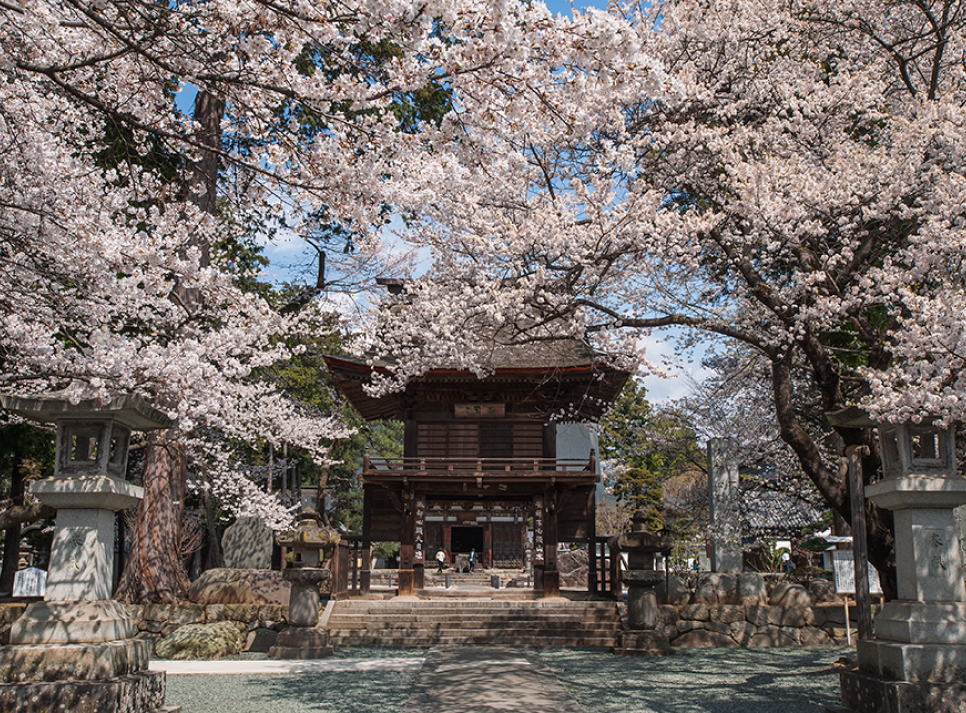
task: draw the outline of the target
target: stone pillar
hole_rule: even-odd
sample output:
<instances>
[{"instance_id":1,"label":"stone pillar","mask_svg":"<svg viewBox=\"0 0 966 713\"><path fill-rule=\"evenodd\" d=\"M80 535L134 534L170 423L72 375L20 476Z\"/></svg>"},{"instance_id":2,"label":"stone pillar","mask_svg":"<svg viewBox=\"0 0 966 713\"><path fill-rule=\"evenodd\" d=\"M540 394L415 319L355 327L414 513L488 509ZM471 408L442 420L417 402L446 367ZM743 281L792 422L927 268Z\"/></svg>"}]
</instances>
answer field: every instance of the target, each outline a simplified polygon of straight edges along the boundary
<instances>
[{"instance_id":1,"label":"stone pillar","mask_svg":"<svg viewBox=\"0 0 966 713\"><path fill-rule=\"evenodd\" d=\"M739 529L738 506L739 489L738 482L738 469L735 451L736 445L733 439L714 438L708 441L708 489L712 537L711 556L711 571L716 572L738 573L742 571L742 558Z\"/></svg>"}]
</instances>

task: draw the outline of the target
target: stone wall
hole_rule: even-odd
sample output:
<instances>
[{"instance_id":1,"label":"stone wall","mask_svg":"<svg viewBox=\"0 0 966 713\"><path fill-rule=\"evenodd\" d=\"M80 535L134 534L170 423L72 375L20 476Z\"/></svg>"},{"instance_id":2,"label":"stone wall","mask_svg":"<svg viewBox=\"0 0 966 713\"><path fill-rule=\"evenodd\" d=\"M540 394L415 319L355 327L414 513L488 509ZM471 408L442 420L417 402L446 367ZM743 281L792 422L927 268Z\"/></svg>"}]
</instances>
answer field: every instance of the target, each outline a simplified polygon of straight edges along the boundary
<instances>
[{"instance_id":1,"label":"stone wall","mask_svg":"<svg viewBox=\"0 0 966 713\"><path fill-rule=\"evenodd\" d=\"M658 590L662 619L658 626L675 648L745 646L754 647L845 645L847 636L844 608L840 595L835 594L832 584L826 580L813 580L805 585L766 577L756 573L726 574L711 573L687 578L672 576Z\"/></svg>"},{"instance_id":2,"label":"stone wall","mask_svg":"<svg viewBox=\"0 0 966 713\"><path fill-rule=\"evenodd\" d=\"M242 636L240 651L266 652L274 645L279 632L288 627L288 607L277 604L207 604L184 603L180 604L149 604L134 607L137 613L139 638L148 639L154 644L186 625L210 625L227 622L235 626Z\"/></svg>"}]
</instances>

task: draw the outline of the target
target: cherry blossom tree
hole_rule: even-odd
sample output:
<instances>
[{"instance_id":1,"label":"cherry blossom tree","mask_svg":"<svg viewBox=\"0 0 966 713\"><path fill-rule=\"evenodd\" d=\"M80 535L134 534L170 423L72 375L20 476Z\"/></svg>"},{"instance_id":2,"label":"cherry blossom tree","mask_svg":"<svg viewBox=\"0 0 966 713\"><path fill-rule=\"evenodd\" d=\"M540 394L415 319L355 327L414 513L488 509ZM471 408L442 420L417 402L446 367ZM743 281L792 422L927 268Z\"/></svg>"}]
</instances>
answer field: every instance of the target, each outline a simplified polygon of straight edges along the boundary
<instances>
[{"instance_id":1,"label":"cherry blossom tree","mask_svg":"<svg viewBox=\"0 0 966 713\"><path fill-rule=\"evenodd\" d=\"M574 26L607 27L606 48L589 61L562 62L554 82L531 88L547 108L541 125L528 124L515 96L486 96L486 110L468 112L467 137L449 150L464 172L434 196L406 235L435 252L433 270L409 285L406 310L384 310L370 348L403 356L395 381L446 361L482 371L488 346L473 336L499 334L510 342L584 335L614 359L640 359L641 338L662 327L732 340L757 353L766 365L776 430L830 507L849 519L849 494L842 484L840 455L847 446L869 446L865 474L872 478L879 463L876 443L868 430L837 429L837 453L830 457L823 446L831 430L823 415L857 402L884 419L919 418L930 412L950 420L964 416L963 365L964 86L963 5L952 0L876 3L859 0L683 0L624 5L603 20L596 10L577 15ZM869 505L870 555L889 588L893 581L891 515Z\"/></svg>"},{"instance_id":2,"label":"cherry blossom tree","mask_svg":"<svg viewBox=\"0 0 966 713\"><path fill-rule=\"evenodd\" d=\"M286 513L233 469L228 452L205 434L293 444L326 459L322 444L345 433L335 420L301 411L268 383L251 379L252 372L290 356L295 335L331 324L311 301L329 282L320 265L320 280L287 310L242 287L216 248L281 221L312 241L320 222L349 233L371 270L379 270L378 230L393 207L411 217L443 187L465 181L465 161L486 160L487 148L473 139L473 124L497 127L508 121L538 127L555 108L546 101L562 70L581 75L596 54L626 63L627 51L611 52L618 21L604 14L579 25L551 17L542 4L529 2L360 0L332 3L213 0L201 3L130 0L42 0L26 3L0 1L0 272L2 389L14 392L64 390L70 398L96 397L106 402L118 391L138 392L180 420L178 430L152 434L144 476L147 503L139 546L152 547L135 555L146 568L127 595L171 600L183 595L185 582L176 554L187 467L202 468L237 514L261 514L278 524ZM570 106L604 106L603 86L622 87L620 67L603 71L585 90L571 92ZM196 91L193 111L182 111L178 93ZM647 67L642 57L632 61L639 74Z\"/></svg>"}]
</instances>

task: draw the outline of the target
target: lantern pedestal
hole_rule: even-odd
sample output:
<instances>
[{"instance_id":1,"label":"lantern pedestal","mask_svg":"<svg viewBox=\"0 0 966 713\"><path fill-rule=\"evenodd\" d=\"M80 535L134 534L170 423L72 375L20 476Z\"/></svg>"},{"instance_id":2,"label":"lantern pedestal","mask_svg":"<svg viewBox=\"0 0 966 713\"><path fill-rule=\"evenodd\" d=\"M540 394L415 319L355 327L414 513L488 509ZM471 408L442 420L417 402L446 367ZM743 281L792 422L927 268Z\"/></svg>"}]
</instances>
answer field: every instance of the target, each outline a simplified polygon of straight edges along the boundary
<instances>
[{"instance_id":1,"label":"lantern pedestal","mask_svg":"<svg viewBox=\"0 0 966 713\"><path fill-rule=\"evenodd\" d=\"M953 431L926 424L878 424L885 478L865 488L866 498L894 513L895 546L898 598L886 604L874 621L874 639L858 641L856 666L839 671L844 708L834 707L828 709L872 713L960 713L966 709L966 593L954 508L966 503L966 480L956 473Z\"/></svg>"},{"instance_id":2,"label":"lantern pedestal","mask_svg":"<svg viewBox=\"0 0 966 713\"><path fill-rule=\"evenodd\" d=\"M122 397L108 410L94 403L73 404L61 398L2 398L4 408L34 420L56 422L57 448L54 477L31 483L30 493L57 512L44 601L32 603L10 629L10 646L0 648L0 710L15 710L22 713L46 713L53 710L88 710L103 713L142 713L164 710L165 674L147 670L151 647L148 641L135 639L138 629L127 605L111 600L116 512L134 505L143 495L142 489L124 480L131 429L169 428L171 421L136 397Z\"/></svg>"}]
</instances>

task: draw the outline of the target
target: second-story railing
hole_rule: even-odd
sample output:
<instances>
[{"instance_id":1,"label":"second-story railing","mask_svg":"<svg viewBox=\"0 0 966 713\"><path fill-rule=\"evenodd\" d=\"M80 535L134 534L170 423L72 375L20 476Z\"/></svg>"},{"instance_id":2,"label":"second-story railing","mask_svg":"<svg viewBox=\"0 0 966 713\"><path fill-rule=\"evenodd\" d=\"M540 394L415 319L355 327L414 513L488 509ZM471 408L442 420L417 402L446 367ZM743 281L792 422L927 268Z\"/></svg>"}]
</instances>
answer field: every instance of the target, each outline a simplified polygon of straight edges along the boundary
<instances>
[{"instance_id":1,"label":"second-story railing","mask_svg":"<svg viewBox=\"0 0 966 713\"><path fill-rule=\"evenodd\" d=\"M411 477L430 478L499 476L503 479L525 479L535 477L585 477L596 474L595 457L592 453L588 459L536 458L495 458L427 457L393 458L371 457L367 453L364 457L363 477Z\"/></svg>"}]
</instances>

